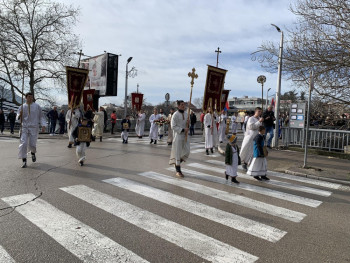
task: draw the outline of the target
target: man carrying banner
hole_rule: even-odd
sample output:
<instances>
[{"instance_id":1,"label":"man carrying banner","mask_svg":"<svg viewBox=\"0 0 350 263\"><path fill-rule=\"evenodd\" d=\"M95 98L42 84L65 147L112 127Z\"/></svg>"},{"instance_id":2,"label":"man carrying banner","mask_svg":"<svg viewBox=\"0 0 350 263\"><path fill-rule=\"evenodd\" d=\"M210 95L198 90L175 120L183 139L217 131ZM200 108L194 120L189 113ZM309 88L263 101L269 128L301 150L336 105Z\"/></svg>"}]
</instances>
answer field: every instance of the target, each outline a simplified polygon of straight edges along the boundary
<instances>
[{"instance_id":1,"label":"man carrying banner","mask_svg":"<svg viewBox=\"0 0 350 263\"><path fill-rule=\"evenodd\" d=\"M189 123L187 114L185 111L185 105L183 100L177 101L178 110L173 115L171 119L171 128L173 131L174 138L173 139L172 147L169 164L171 165L175 165L176 171L176 176L180 177L184 177L181 171L181 162L185 161L188 157L190 153L190 144L188 134L188 127Z\"/></svg>"},{"instance_id":2,"label":"man carrying banner","mask_svg":"<svg viewBox=\"0 0 350 263\"><path fill-rule=\"evenodd\" d=\"M46 121L42 113L42 110L40 106L34 102L33 95L32 93L28 93L25 95L26 103L22 105L18 108L17 115L17 119L21 121L21 126L20 141L18 157L23 160L22 168L27 168L27 151L30 150L33 163L36 162L36 146L39 130L39 122L42 126L42 132L46 131L45 130Z\"/></svg>"},{"instance_id":3,"label":"man carrying banner","mask_svg":"<svg viewBox=\"0 0 350 263\"><path fill-rule=\"evenodd\" d=\"M69 138L69 143L67 147L70 148L72 148L72 144L74 143L73 131L75 130L79 123L80 118L82 117L78 108L74 108L73 110L71 109L68 110L66 114L67 129L67 133Z\"/></svg>"}]
</instances>

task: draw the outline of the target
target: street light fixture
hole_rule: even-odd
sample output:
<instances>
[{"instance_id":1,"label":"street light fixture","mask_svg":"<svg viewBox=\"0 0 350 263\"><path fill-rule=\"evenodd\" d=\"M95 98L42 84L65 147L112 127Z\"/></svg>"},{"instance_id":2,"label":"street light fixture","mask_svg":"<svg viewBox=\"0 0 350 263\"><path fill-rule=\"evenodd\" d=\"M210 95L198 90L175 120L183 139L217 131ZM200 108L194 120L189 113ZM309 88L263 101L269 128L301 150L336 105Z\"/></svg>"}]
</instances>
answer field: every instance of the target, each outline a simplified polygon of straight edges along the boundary
<instances>
[{"instance_id":1,"label":"street light fixture","mask_svg":"<svg viewBox=\"0 0 350 263\"><path fill-rule=\"evenodd\" d=\"M276 107L275 114L277 131L275 136L274 137L274 145L277 149L278 145L279 135L278 137L279 130L280 106L281 86L282 63L283 45L283 31L277 26L273 24L271 24L272 26L276 28L277 31L281 33L281 36L279 48L279 54L278 73L277 87L276 98Z\"/></svg>"},{"instance_id":2,"label":"street light fixture","mask_svg":"<svg viewBox=\"0 0 350 263\"><path fill-rule=\"evenodd\" d=\"M261 103L262 107L261 106L263 112L263 88L264 84L266 81L266 77L264 75L260 75L257 79L257 82L261 84L262 88L262 98L261 98L262 100L261 102L262 104Z\"/></svg>"},{"instance_id":3,"label":"street light fixture","mask_svg":"<svg viewBox=\"0 0 350 263\"><path fill-rule=\"evenodd\" d=\"M133 58L134 57L129 57L126 64L126 74L125 89L125 94L124 109L124 118L126 118L127 112L127 97L128 81L128 76L129 74L128 69L128 65L131 61Z\"/></svg>"}]
</instances>

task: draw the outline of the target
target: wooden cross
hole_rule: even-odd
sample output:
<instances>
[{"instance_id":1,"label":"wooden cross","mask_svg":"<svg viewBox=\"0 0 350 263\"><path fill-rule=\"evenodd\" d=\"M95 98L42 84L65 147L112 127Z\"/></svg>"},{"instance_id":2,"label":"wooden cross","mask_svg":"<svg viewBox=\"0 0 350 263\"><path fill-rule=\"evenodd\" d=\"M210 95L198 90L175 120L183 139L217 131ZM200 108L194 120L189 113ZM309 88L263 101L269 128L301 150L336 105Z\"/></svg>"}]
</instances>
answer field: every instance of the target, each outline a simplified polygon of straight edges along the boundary
<instances>
[{"instance_id":1,"label":"wooden cross","mask_svg":"<svg viewBox=\"0 0 350 263\"><path fill-rule=\"evenodd\" d=\"M194 83L194 79L196 79L199 77L197 76L199 75L195 74L195 68L193 68L191 73L190 71L188 74L189 77L191 77L191 87L193 87Z\"/></svg>"},{"instance_id":2,"label":"wooden cross","mask_svg":"<svg viewBox=\"0 0 350 263\"><path fill-rule=\"evenodd\" d=\"M220 52L219 46L217 50L214 51L217 53L217 62L216 67L218 67L219 59L219 53L223 52L221 50Z\"/></svg>"}]
</instances>

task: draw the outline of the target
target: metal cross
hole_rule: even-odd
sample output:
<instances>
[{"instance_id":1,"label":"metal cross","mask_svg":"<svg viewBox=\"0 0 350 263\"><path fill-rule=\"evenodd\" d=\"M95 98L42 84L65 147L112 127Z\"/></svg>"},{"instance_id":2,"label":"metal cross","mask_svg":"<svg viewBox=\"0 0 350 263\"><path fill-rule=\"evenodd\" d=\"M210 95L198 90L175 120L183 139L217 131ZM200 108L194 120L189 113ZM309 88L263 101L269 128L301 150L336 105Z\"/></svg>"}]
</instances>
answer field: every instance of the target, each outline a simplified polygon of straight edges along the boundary
<instances>
[{"instance_id":1,"label":"metal cross","mask_svg":"<svg viewBox=\"0 0 350 263\"><path fill-rule=\"evenodd\" d=\"M195 74L195 68L193 68L191 73L190 71L188 74L189 77L191 77L191 87L193 87L194 83L194 79L196 79L199 77L197 76L199 75Z\"/></svg>"},{"instance_id":2,"label":"metal cross","mask_svg":"<svg viewBox=\"0 0 350 263\"><path fill-rule=\"evenodd\" d=\"M218 67L219 59L219 53L223 52L221 51L220 50L219 46L217 50L214 51L217 53L217 62L216 67Z\"/></svg>"}]
</instances>

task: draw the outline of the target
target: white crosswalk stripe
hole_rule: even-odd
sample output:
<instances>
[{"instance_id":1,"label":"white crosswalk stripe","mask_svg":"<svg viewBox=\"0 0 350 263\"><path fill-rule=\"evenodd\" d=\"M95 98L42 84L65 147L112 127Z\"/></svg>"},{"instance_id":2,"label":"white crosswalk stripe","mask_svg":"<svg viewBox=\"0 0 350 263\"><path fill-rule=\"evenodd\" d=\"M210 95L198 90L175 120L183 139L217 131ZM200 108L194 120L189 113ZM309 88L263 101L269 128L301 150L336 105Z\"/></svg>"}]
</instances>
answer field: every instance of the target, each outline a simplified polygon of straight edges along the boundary
<instances>
[{"instance_id":1,"label":"white crosswalk stripe","mask_svg":"<svg viewBox=\"0 0 350 263\"><path fill-rule=\"evenodd\" d=\"M278 186L280 187L289 189L308 193L316 195L328 197L332 194L332 192L324 190L309 187L286 182L284 182L273 179L273 180L263 182L264 184L268 184ZM196 163L189 163L191 164L187 164L187 166L215 172L221 174L225 173L225 169L221 168L214 167L202 164ZM243 173L238 172L238 175L244 179L256 181L253 177Z\"/></svg>"},{"instance_id":2,"label":"white crosswalk stripe","mask_svg":"<svg viewBox=\"0 0 350 263\"><path fill-rule=\"evenodd\" d=\"M171 221L152 213L100 192L83 185L76 185L78 186L73 186L61 188L60 189L105 211L125 220L130 223L193 253L209 261L222 263L237 262L255 262L259 258L250 254L217 240L186 227Z\"/></svg>"},{"instance_id":3,"label":"white crosswalk stripe","mask_svg":"<svg viewBox=\"0 0 350 263\"><path fill-rule=\"evenodd\" d=\"M321 201L312 199L295 195L274 190L267 188L262 187L243 183L237 184L233 184L229 183L226 179L192 170L182 168L182 172L186 173L186 178L189 175L202 180L233 186L233 187L253 192L272 197L279 199L284 200L303 205L311 207L318 207L323 202ZM174 170L174 168L168 168L168 170Z\"/></svg>"},{"instance_id":4,"label":"white crosswalk stripe","mask_svg":"<svg viewBox=\"0 0 350 263\"><path fill-rule=\"evenodd\" d=\"M103 181L105 182L136 193L183 210L224 225L272 242L276 242L282 238L286 233L286 232L249 219L230 213L211 207L189 199L148 186L137 182L122 178L111 178Z\"/></svg>"},{"instance_id":5,"label":"white crosswalk stripe","mask_svg":"<svg viewBox=\"0 0 350 263\"><path fill-rule=\"evenodd\" d=\"M141 262L146 263L147 261L105 236L69 215L59 210L50 204L41 199L36 199L36 200L25 205L17 207L16 210L18 212L55 240L78 258L84 262L131 262ZM11 197L2 198L2 200L12 206L16 206L34 198L34 194L25 194Z\"/></svg>"},{"instance_id":6,"label":"white crosswalk stripe","mask_svg":"<svg viewBox=\"0 0 350 263\"><path fill-rule=\"evenodd\" d=\"M15 263L15 261L7 252L1 245L0 248L0 262L7 263Z\"/></svg>"},{"instance_id":7,"label":"white crosswalk stripe","mask_svg":"<svg viewBox=\"0 0 350 263\"><path fill-rule=\"evenodd\" d=\"M275 216L294 222L300 222L306 215L306 214L280 207L268 204L249 198L241 196L226 192L216 189L175 178L170 177L163 174L158 173L154 172L146 172L139 174L142 176L160 181L177 186L206 195L242 206Z\"/></svg>"}]
</instances>

